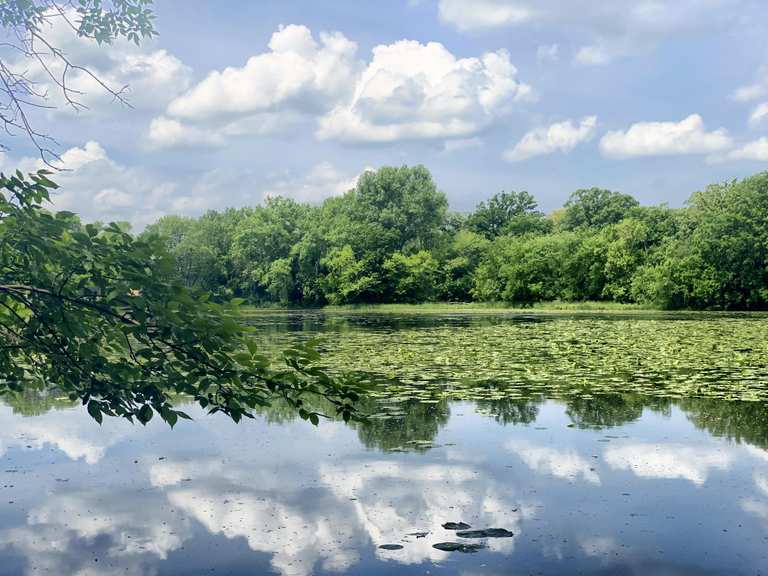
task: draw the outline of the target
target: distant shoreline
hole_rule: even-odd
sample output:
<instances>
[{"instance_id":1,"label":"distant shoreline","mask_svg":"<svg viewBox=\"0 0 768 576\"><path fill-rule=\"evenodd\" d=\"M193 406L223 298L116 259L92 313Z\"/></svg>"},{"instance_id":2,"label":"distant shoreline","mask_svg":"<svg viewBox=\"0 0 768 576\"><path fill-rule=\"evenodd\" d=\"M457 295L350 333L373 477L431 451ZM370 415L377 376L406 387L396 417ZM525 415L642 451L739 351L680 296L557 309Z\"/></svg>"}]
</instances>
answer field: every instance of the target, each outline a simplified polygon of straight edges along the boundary
<instances>
[{"instance_id":1,"label":"distant shoreline","mask_svg":"<svg viewBox=\"0 0 768 576\"><path fill-rule=\"evenodd\" d=\"M503 303L456 303L444 302L411 304L405 303L331 305L320 307L282 307L274 305L242 305L245 313L314 311L315 312L380 313L402 313L425 314L458 313L538 313L561 312L622 313L643 313L694 314L768 314L768 311L710 310L671 310L638 304L592 301L576 302L558 301L536 303L530 306L521 307Z\"/></svg>"}]
</instances>

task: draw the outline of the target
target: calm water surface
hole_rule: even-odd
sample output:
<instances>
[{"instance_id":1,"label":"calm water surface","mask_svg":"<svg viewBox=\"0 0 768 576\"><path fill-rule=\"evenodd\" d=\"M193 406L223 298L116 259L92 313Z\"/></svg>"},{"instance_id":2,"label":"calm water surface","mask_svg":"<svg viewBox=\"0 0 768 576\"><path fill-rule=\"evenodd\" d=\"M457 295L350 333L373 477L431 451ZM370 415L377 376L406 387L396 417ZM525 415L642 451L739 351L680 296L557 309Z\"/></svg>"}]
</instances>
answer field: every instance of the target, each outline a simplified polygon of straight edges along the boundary
<instances>
[{"instance_id":1,"label":"calm water surface","mask_svg":"<svg viewBox=\"0 0 768 576\"><path fill-rule=\"evenodd\" d=\"M39 399L17 399L0 408L0 575L35 574L174 574L422 574L650 574L768 574L768 410L763 402L728 401L721 398L669 399L617 390L615 394L519 397L508 392L477 401L403 399L394 412L390 395L381 400L395 416L363 425L323 422L318 430L277 408L238 425L188 409L196 421L180 423L173 432L157 421L144 428L113 419L97 426L82 410ZM399 326L373 324L372 331L387 331L390 341L413 338L409 330L440 330L440 320L412 319ZM504 528L514 533L511 538L463 539L441 526L462 520L475 528ZM443 542L478 543L486 547L475 553L442 552L432 545ZM328 348L355 335L348 322L337 335L321 322L323 333L332 333ZM454 330L471 330L490 320L446 320ZM380 549L385 543L402 545L397 551ZM295 330L295 318L279 320Z\"/></svg>"}]
</instances>

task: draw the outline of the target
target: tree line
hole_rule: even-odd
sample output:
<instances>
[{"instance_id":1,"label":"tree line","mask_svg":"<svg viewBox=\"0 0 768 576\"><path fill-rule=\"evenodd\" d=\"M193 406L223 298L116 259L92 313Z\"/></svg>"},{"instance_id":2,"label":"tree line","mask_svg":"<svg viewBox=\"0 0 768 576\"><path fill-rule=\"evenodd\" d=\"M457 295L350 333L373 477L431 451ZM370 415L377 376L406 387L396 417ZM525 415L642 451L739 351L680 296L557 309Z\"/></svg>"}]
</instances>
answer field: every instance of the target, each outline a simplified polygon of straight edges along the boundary
<instances>
[{"instance_id":1,"label":"tree line","mask_svg":"<svg viewBox=\"0 0 768 576\"><path fill-rule=\"evenodd\" d=\"M239 297L253 303L310 306L330 304L448 302L501 302L523 305L552 300L636 303L667 309L768 309L768 172L713 185L693 194L682 208L643 206L628 194L597 188L575 190L563 207L548 214L539 210L536 199L526 191L500 192L467 214L449 211L447 199L424 166L385 167L364 173L353 190L315 206L282 197L268 198L263 205L208 213L196 219L170 215L149 226L141 236L160 239L174 259L176 278L189 287L209 291L221 298Z\"/></svg>"}]
</instances>

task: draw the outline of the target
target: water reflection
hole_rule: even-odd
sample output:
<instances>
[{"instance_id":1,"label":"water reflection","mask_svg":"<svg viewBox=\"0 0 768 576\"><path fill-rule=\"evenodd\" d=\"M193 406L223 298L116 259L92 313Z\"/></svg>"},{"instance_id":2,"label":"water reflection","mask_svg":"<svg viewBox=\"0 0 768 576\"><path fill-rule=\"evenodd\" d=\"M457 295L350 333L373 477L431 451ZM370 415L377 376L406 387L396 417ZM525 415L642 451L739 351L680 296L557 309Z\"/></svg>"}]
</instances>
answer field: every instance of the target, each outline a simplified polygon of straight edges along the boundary
<instances>
[{"instance_id":1,"label":"water reflection","mask_svg":"<svg viewBox=\"0 0 768 576\"><path fill-rule=\"evenodd\" d=\"M7 407L0 408L3 465L0 471L0 574L180 574L216 572L226 574L406 574L437 570L447 574L566 573L603 574L753 574L768 571L768 453L763 447L764 409L759 405L691 400L650 404L633 395L566 401L525 400L386 407L395 417L359 426L330 421L315 430L276 407L253 422L237 425L201 414L171 432L155 422L145 429L111 419L101 428L77 408L33 409L25 397L26 418ZM487 539L488 548L476 554L446 553L433 548L434 543L460 540L440 525L448 521L464 521L476 528L500 527L513 531L514 538ZM401 544L402 550L380 550L381 544Z\"/></svg>"}]
</instances>

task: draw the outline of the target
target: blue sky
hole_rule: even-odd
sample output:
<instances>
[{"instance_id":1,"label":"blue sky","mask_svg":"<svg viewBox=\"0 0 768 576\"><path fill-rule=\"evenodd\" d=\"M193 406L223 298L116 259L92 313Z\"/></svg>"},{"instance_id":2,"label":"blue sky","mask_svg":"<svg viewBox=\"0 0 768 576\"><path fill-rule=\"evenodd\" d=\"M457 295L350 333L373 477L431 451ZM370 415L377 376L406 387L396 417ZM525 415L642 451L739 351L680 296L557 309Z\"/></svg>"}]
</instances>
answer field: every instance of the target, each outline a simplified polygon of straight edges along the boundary
<instances>
[{"instance_id":1,"label":"blue sky","mask_svg":"<svg viewBox=\"0 0 768 576\"><path fill-rule=\"evenodd\" d=\"M119 43L103 51L54 27L50 34L62 47L114 86L130 85L131 110L116 104L81 77L72 81L84 89L89 110L48 112L35 119L59 140L63 162L71 171L60 176L63 186L54 204L82 213L88 219L128 219L140 228L165 213L198 214L206 210L259 203L266 195L283 194L314 203L349 188L363 170L388 165L425 163L456 210L466 210L500 190L529 190L546 211L560 206L577 187L600 186L631 193L644 203L682 204L690 193L710 183L757 172L768 167L768 3L757 0L447 0L226 2L161 0L156 6L159 37L138 49ZM32 151L22 139L14 139L2 167L33 166Z\"/></svg>"}]
</instances>

